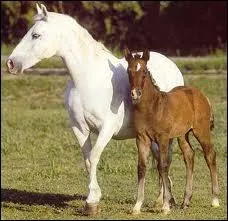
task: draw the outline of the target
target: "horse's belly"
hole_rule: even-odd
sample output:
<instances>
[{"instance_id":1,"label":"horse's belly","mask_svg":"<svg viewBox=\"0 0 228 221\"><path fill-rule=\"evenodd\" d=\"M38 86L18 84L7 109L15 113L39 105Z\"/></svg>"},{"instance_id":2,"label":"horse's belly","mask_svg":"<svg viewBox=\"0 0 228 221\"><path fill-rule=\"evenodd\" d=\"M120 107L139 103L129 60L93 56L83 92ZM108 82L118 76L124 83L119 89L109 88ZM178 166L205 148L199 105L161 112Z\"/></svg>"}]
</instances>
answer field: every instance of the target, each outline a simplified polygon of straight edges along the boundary
<instances>
[{"instance_id":1,"label":"horse's belly","mask_svg":"<svg viewBox=\"0 0 228 221\"><path fill-rule=\"evenodd\" d=\"M96 133L98 133L100 130L103 124L103 119L97 115L89 111L85 110L84 111L84 116L85 120L89 127L91 131L92 131Z\"/></svg>"}]
</instances>

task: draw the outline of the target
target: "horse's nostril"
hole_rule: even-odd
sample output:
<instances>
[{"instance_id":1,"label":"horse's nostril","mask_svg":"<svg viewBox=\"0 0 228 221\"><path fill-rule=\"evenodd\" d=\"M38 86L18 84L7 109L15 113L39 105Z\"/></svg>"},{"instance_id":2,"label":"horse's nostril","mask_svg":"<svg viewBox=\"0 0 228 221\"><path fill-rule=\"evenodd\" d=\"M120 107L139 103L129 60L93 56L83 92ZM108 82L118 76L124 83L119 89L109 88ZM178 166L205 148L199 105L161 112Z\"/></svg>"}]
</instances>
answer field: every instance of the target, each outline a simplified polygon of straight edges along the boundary
<instances>
[{"instance_id":1,"label":"horse's nostril","mask_svg":"<svg viewBox=\"0 0 228 221\"><path fill-rule=\"evenodd\" d=\"M10 59L8 59L6 64L7 64L8 69L11 70L14 68L14 64L12 60Z\"/></svg>"},{"instance_id":2,"label":"horse's nostril","mask_svg":"<svg viewBox=\"0 0 228 221\"><path fill-rule=\"evenodd\" d=\"M131 96L134 97L134 94L132 90L131 92Z\"/></svg>"}]
</instances>

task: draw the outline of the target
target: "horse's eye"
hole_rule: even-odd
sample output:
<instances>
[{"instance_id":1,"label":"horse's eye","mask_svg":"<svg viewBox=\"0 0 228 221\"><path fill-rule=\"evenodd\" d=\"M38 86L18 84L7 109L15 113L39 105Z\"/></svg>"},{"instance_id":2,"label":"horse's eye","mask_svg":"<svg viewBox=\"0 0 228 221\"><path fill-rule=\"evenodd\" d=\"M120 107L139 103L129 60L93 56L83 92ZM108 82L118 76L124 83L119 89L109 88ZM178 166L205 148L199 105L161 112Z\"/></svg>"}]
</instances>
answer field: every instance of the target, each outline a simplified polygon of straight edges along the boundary
<instances>
[{"instance_id":1,"label":"horse's eye","mask_svg":"<svg viewBox=\"0 0 228 221\"><path fill-rule=\"evenodd\" d=\"M41 36L38 34L34 33L33 35L32 33L32 38L35 39L39 38Z\"/></svg>"}]
</instances>

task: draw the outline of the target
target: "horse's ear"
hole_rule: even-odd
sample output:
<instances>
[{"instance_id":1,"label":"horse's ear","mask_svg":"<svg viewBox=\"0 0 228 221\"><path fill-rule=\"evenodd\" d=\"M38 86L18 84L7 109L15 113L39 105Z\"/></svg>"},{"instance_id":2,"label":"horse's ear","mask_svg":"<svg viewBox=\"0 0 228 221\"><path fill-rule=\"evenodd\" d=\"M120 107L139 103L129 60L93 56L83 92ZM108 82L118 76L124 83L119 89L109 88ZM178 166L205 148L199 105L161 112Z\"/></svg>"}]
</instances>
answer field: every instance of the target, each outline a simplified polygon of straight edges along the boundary
<instances>
[{"instance_id":1,"label":"horse's ear","mask_svg":"<svg viewBox=\"0 0 228 221\"><path fill-rule=\"evenodd\" d=\"M48 16L46 7L42 4L41 5L41 9L37 3L36 4L37 12L37 16L36 14L33 18L34 21L38 21L42 20L47 21L47 18Z\"/></svg>"},{"instance_id":2,"label":"horse's ear","mask_svg":"<svg viewBox=\"0 0 228 221\"><path fill-rule=\"evenodd\" d=\"M127 48L125 48L124 51L124 55L126 60L129 61L132 57L133 59L133 57L129 49Z\"/></svg>"},{"instance_id":3,"label":"horse's ear","mask_svg":"<svg viewBox=\"0 0 228 221\"><path fill-rule=\"evenodd\" d=\"M143 53L142 58L143 59L147 62L148 61L150 57L150 53L148 49L145 49Z\"/></svg>"},{"instance_id":4,"label":"horse's ear","mask_svg":"<svg viewBox=\"0 0 228 221\"><path fill-rule=\"evenodd\" d=\"M42 11L38 4L36 3L37 14L42 14Z\"/></svg>"},{"instance_id":5,"label":"horse's ear","mask_svg":"<svg viewBox=\"0 0 228 221\"><path fill-rule=\"evenodd\" d=\"M47 18L47 14L48 16L47 12L48 12L46 8L42 3L41 6L41 7L43 15Z\"/></svg>"}]
</instances>

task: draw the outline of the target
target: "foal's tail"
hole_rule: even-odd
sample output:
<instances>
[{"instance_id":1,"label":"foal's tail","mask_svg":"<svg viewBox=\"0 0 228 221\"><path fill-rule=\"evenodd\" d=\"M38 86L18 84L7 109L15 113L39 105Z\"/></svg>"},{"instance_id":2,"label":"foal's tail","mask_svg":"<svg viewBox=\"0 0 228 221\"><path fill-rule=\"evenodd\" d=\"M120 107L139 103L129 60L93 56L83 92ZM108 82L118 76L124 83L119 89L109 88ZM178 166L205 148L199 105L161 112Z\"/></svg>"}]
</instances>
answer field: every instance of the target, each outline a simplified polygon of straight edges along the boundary
<instances>
[{"instance_id":1,"label":"foal's tail","mask_svg":"<svg viewBox=\"0 0 228 221\"><path fill-rule=\"evenodd\" d=\"M213 111L212 106L208 98L209 97L206 97L208 101L210 108L210 129L211 131L214 127L214 115Z\"/></svg>"}]
</instances>

